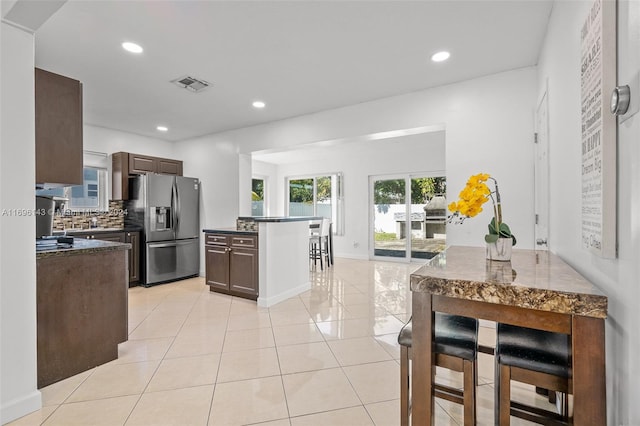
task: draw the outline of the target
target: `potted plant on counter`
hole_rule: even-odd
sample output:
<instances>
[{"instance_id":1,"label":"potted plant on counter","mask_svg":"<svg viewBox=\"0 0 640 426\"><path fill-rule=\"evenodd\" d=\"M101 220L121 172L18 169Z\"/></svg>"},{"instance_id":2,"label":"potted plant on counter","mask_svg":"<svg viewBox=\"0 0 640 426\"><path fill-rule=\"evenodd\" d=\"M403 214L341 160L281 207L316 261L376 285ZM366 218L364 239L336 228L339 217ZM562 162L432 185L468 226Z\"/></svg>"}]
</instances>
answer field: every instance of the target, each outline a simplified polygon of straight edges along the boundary
<instances>
[{"instance_id":1,"label":"potted plant on counter","mask_svg":"<svg viewBox=\"0 0 640 426\"><path fill-rule=\"evenodd\" d=\"M493 207L493 216L488 226L488 234L485 235L485 241L487 245L487 259L494 260L507 261L511 259L511 248L515 246L517 241L515 235L513 235L509 226L503 221L501 201L497 180L488 174L482 173L471 176L468 180L466 185L459 194L459 201L450 203L448 207L452 214L449 218L449 221L455 223L461 223L468 218L474 217L483 211L482 205L491 199ZM488 180L493 183L494 188L492 191L487 184Z\"/></svg>"}]
</instances>

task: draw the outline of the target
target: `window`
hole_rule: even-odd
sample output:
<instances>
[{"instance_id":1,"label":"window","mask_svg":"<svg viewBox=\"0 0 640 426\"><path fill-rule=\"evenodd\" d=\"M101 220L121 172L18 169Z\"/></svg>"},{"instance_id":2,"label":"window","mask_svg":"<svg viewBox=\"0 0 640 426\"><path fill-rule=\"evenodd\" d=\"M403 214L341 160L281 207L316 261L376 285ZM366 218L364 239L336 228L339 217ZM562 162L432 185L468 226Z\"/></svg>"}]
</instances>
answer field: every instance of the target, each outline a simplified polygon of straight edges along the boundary
<instances>
[{"instance_id":1,"label":"window","mask_svg":"<svg viewBox=\"0 0 640 426\"><path fill-rule=\"evenodd\" d=\"M84 167L83 172L83 184L73 186L36 191L36 195L48 195L67 199L66 209L74 211L108 211L107 186L106 187L107 174L107 169L91 167Z\"/></svg>"},{"instance_id":2,"label":"window","mask_svg":"<svg viewBox=\"0 0 640 426\"><path fill-rule=\"evenodd\" d=\"M321 175L297 178L287 178L288 202L288 212L289 216L320 216L328 218L332 221L334 234L343 235L342 212L342 174L338 173L334 174Z\"/></svg>"},{"instance_id":3,"label":"window","mask_svg":"<svg viewBox=\"0 0 640 426\"><path fill-rule=\"evenodd\" d=\"M252 216L265 216L265 183L264 179L254 178L252 180Z\"/></svg>"}]
</instances>

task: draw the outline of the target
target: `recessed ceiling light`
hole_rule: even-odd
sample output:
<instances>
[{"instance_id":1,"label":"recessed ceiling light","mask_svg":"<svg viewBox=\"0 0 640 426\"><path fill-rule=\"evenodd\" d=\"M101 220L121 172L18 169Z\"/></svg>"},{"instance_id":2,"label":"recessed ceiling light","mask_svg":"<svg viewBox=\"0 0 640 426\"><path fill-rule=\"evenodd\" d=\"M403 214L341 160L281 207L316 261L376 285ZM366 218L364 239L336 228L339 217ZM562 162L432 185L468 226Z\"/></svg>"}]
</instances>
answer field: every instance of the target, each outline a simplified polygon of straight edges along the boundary
<instances>
[{"instance_id":1,"label":"recessed ceiling light","mask_svg":"<svg viewBox=\"0 0 640 426\"><path fill-rule=\"evenodd\" d=\"M135 43L129 42L122 42L122 47L126 50L132 53L141 53L143 52L143 48L139 45Z\"/></svg>"},{"instance_id":2,"label":"recessed ceiling light","mask_svg":"<svg viewBox=\"0 0 640 426\"><path fill-rule=\"evenodd\" d=\"M262 101L254 101L252 104L253 107L259 109L261 109L265 107L267 105Z\"/></svg>"},{"instance_id":3,"label":"recessed ceiling light","mask_svg":"<svg viewBox=\"0 0 640 426\"><path fill-rule=\"evenodd\" d=\"M441 62L446 60L450 57L450 53L446 51L441 51L432 55L431 60L435 62Z\"/></svg>"},{"instance_id":4,"label":"recessed ceiling light","mask_svg":"<svg viewBox=\"0 0 640 426\"><path fill-rule=\"evenodd\" d=\"M157 126L157 130L162 132L166 132L168 131L168 127L164 126Z\"/></svg>"}]
</instances>

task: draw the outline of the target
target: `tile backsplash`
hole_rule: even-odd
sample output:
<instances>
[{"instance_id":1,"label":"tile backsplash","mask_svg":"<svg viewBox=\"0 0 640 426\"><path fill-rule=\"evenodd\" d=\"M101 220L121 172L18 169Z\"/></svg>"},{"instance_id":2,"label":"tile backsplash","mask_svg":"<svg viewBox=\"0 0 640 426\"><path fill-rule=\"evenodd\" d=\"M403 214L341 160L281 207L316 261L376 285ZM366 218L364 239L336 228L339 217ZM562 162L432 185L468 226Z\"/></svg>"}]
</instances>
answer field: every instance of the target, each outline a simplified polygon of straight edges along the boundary
<instances>
[{"instance_id":1,"label":"tile backsplash","mask_svg":"<svg viewBox=\"0 0 640 426\"><path fill-rule=\"evenodd\" d=\"M56 213L53 220L53 230L76 229L90 229L93 217L97 218L97 227L106 228L124 228L124 218L126 213L123 208L123 201L119 200L111 200L109 203L109 210L106 212L76 212Z\"/></svg>"},{"instance_id":2,"label":"tile backsplash","mask_svg":"<svg viewBox=\"0 0 640 426\"><path fill-rule=\"evenodd\" d=\"M237 230L248 231L258 231L258 227L256 222L252 219L242 219L238 218L236 222L236 228Z\"/></svg>"}]
</instances>

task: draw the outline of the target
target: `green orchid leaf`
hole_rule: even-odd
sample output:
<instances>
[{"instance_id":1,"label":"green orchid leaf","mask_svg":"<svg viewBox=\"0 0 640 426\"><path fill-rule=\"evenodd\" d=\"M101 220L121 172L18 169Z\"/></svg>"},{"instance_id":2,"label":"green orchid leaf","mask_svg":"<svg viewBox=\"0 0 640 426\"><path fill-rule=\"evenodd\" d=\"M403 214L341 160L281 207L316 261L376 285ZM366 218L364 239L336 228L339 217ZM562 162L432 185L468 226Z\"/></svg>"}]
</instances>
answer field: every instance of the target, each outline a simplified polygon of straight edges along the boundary
<instances>
[{"instance_id":1,"label":"green orchid leaf","mask_svg":"<svg viewBox=\"0 0 640 426\"><path fill-rule=\"evenodd\" d=\"M504 222L500 224L500 231L499 233L501 237L507 238L511 237L511 232L509 226L505 223Z\"/></svg>"},{"instance_id":2,"label":"green orchid leaf","mask_svg":"<svg viewBox=\"0 0 640 426\"><path fill-rule=\"evenodd\" d=\"M485 237L485 242L488 243L496 243L499 237L497 234L486 234Z\"/></svg>"},{"instance_id":3,"label":"green orchid leaf","mask_svg":"<svg viewBox=\"0 0 640 426\"><path fill-rule=\"evenodd\" d=\"M512 246L515 246L517 241L515 236L511 232L509 227L505 222L500 223L499 232L495 224L495 218L494 216L488 226L488 230L489 234L485 235L485 242L490 243L496 242L500 238L512 238Z\"/></svg>"}]
</instances>

